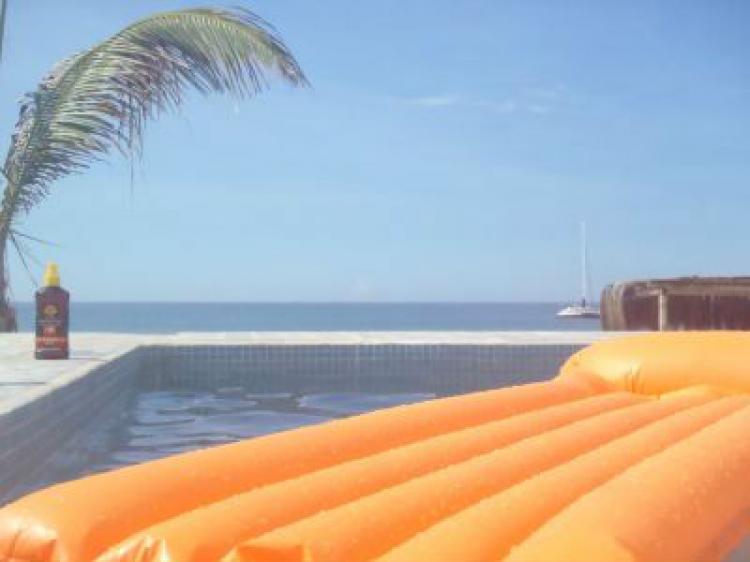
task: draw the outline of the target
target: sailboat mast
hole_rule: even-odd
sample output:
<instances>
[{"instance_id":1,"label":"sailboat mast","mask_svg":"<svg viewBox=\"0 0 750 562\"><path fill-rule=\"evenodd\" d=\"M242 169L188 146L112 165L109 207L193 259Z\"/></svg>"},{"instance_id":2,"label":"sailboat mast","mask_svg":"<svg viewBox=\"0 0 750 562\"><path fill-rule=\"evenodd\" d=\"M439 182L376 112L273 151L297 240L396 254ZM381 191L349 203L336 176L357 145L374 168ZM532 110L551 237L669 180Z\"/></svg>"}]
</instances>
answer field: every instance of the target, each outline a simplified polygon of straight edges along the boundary
<instances>
[{"instance_id":1,"label":"sailboat mast","mask_svg":"<svg viewBox=\"0 0 750 562\"><path fill-rule=\"evenodd\" d=\"M580 226L581 226L582 261L582 269L581 273L582 279L582 302L585 306L587 302L588 288L588 277L587 252L586 223L582 221Z\"/></svg>"}]
</instances>

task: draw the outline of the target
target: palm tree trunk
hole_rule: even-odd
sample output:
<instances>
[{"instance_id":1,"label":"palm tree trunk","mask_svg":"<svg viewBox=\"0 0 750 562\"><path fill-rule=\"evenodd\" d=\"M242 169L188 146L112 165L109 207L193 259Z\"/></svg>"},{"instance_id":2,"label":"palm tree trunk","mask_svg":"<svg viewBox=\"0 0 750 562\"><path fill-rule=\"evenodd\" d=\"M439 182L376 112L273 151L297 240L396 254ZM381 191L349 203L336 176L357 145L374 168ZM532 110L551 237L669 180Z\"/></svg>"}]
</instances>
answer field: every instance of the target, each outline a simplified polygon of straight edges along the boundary
<instances>
[{"instance_id":1,"label":"palm tree trunk","mask_svg":"<svg viewBox=\"0 0 750 562\"><path fill-rule=\"evenodd\" d=\"M15 309L11 304L9 298L8 289L9 285L8 281L7 262L7 246L9 238L9 225L3 216L0 220L0 332L13 332L17 331L17 322Z\"/></svg>"},{"instance_id":2,"label":"palm tree trunk","mask_svg":"<svg viewBox=\"0 0 750 562\"><path fill-rule=\"evenodd\" d=\"M6 19L7 4L9 0L0 0L0 60L2 59L4 36L5 21Z\"/></svg>"}]
</instances>

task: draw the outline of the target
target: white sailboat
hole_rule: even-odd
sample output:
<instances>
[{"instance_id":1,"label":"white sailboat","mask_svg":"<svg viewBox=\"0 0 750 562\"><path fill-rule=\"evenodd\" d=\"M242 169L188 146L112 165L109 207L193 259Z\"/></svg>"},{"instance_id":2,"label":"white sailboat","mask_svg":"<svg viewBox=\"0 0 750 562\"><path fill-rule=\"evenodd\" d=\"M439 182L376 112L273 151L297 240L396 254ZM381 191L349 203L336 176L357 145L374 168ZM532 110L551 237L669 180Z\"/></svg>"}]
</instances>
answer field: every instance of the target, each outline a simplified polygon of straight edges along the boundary
<instances>
[{"instance_id":1,"label":"white sailboat","mask_svg":"<svg viewBox=\"0 0 750 562\"><path fill-rule=\"evenodd\" d=\"M587 302L589 279L588 270L586 228L585 223L581 223L582 251L582 293L581 300L564 308L557 313L557 317L563 319L590 318L600 318L600 308L591 305Z\"/></svg>"}]
</instances>

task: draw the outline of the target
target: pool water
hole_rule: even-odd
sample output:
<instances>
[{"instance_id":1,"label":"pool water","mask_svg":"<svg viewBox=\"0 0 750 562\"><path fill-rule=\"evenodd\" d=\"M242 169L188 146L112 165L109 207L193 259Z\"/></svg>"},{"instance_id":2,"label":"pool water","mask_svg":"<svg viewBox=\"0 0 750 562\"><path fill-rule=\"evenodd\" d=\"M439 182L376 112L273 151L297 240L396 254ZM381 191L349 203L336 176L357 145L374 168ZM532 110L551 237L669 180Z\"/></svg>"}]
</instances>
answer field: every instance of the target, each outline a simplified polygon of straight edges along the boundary
<instances>
[{"instance_id":1,"label":"pool water","mask_svg":"<svg viewBox=\"0 0 750 562\"><path fill-rule=\"evenodd\" d=\"M240 387L229 387L212 390L158 390L138 393L120 424L107 452L88 468L87 473L99 472L182 452L290 429L383 408L426 400L436 396L429 393L401 393L389 394L354 392L305 394L283 393L256 393Z\"/></svg>"}]
</instances>

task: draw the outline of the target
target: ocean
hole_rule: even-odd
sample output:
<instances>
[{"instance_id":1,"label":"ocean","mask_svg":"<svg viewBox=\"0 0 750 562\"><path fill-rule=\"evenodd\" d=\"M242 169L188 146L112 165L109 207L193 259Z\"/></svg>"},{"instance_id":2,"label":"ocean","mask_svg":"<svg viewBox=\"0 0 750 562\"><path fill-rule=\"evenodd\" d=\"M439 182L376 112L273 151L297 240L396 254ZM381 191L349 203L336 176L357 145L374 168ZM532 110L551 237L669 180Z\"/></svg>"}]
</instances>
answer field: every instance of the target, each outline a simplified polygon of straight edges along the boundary
<instances>
[{"instance_id":1,"label":"ocean","mask_svg":"<svg viewBox=\"0 0 750 562\"><path fill-rule=\"evenodd\" d=\"M166 303L82 303L72 302L71 307L71 330L93 332L161 333L222 331L519 331L594 331L600 329L599 321L590 319L559 320L554 316L566 303ZM19 331L32 331L34 324L34 312L33 303L17 303Z\"/></svg>"}]
</instances>

